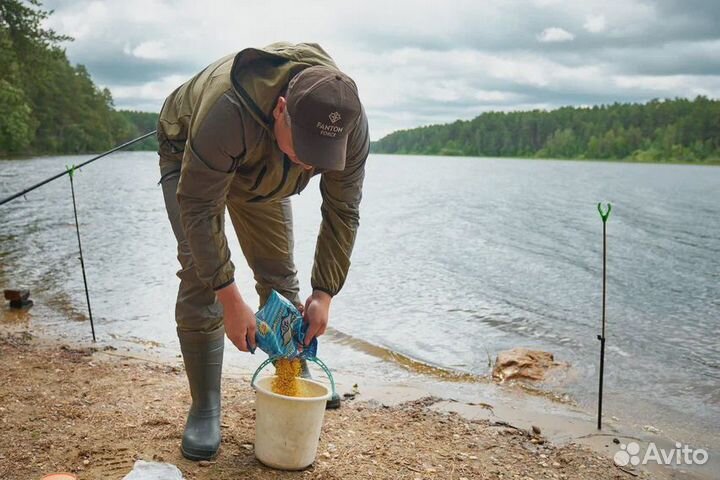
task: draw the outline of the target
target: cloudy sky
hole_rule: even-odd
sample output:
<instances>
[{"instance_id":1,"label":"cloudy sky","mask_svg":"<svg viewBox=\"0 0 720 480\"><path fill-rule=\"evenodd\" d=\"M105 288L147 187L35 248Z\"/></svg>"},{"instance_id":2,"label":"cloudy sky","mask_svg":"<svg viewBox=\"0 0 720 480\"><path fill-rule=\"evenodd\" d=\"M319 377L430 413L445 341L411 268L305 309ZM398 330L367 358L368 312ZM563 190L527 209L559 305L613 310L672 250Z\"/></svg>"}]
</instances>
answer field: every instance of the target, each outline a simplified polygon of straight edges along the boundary
<instances>
[{"instance_id":1,"label":"cloudy sky","mask_svg":"<svg viewBox=\"0 0 720 480\"><path fill-rule=\"evenodd\" d=\"M48 26L76 39L66 47L71 62L85 64L98 84L110 88L117 107L158 112L167 93L220 56L251 46L262 46L278 40L319 42L357 83L370 120L373 140L397 129L470 118L488 110L550 109L565 105L586 105L702 95L720 97L720 2L688 0L613 0L589 1L527 0L376 1L298 0L290 1L190 0L47 0L44 7L55 10Z\"/></svg>"}]
</instances>

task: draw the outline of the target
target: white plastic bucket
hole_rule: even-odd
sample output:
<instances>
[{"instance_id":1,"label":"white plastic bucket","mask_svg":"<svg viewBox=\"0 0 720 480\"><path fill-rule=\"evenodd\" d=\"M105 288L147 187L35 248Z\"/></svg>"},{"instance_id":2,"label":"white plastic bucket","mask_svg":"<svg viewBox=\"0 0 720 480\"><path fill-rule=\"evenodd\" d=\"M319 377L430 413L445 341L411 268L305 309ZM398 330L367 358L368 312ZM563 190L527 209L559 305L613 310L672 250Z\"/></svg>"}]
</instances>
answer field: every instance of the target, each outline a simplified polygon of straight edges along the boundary
<instances>
[{"instance_id":1,"label":"white plastic bucket","mask_svg":"<svg viewBox=\"0 0 720 480\"><path fill-rule=\"evenodd\" d=\"M264 464L270 467L283 470L301 470L311 465L315 459L327 401L331 396L331 390L323 384L309 379L300 378L296 379L302 383L306 397L290 397L273 393L271 387L274 376L259 378L254 384L256 392L256 425L254 449L256 458Z\"/></svg>"}]
</instances>

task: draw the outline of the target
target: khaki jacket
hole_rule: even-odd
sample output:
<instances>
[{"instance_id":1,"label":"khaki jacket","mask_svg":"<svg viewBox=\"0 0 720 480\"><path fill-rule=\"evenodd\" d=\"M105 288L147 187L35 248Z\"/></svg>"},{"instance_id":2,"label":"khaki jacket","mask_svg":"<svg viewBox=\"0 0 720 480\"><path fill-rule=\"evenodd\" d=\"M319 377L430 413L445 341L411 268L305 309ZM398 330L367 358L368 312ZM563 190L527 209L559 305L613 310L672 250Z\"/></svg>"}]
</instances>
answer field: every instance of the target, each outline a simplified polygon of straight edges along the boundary
<instances>
[{"instance_id":1,"label":"khaki jacket","mask_svg":"<svg viewBox=\"0 0 720 480\"><path fill-rule=\"evenodd\" d=\"M234 282L234 270L224 231L225 202L273 202L302 191L314 175L321 174L322 216L311 279L312 287L334 295L342 289L350 264L350 258L359 222L359 207L369 142L367 119L364 110L349 136L346 163L344 171L307 171L290 161L278 148L272 129L272 111L278 97L283 94L291 77L303 69L316 65L336 67L329 55L317 44L276 43L262 49L246 49L218 60L177 89L166 99L159 118L158 137L160 143L161 171L164 175L181 169L177 195L183 227L200 280L215 290Z\"/></svg>"}]
</instances>

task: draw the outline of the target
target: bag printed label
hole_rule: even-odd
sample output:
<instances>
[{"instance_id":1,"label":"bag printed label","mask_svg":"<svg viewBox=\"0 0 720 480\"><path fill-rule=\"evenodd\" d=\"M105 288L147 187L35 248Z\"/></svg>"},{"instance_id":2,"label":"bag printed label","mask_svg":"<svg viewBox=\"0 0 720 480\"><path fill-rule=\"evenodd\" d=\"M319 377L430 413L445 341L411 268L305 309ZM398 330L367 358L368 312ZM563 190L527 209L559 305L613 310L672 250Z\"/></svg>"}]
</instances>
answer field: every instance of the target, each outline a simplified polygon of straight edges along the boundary
<instances>
[{"instance_id":1,"label":"bag printed label","mask_svg":"<svg viewBox=\"0 0 720 480\"><path fill-rule=\"evenodd\" d=\"M305 323L302 315L295 305L273 289L264 306L256 314L257 329L256 334L256 341L259 348L271 357L276 356L287 358L316 358L318 342L316 337L306 348L304 342L308 327Z\"/></svg>"}]
</instances>

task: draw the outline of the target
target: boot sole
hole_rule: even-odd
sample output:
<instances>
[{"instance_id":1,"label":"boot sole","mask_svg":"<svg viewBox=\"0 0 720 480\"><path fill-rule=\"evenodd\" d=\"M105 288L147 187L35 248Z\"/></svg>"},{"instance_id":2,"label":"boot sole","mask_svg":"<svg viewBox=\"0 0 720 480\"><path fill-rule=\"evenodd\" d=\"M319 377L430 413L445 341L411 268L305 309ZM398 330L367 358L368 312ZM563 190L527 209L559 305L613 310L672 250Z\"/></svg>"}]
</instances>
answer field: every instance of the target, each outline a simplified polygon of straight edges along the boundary
<instances>
[{"instance_id":1,"label":"boot sole","mask_svg":"<svg viewBox=\"0 0 720 480\"><path fill-rule=\"evenodd\" d=\"M184 457L189 460L195 461L210 460L214 459L219 453L219 448L213 452L200 450L186 450L181 444L181 452Z\"/></svg>"},{"instance_id":2,"label":"boot sole","mask_svg":"<svg viewBox=\"0 0 720 480\"><path fill-rule=\"evenodd\" d=\"M330 410L339 409L341 406L341 401L340 396L336 394L329 399L326 404L326 410Z\"/></svg>"}]
</instances>

